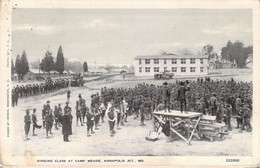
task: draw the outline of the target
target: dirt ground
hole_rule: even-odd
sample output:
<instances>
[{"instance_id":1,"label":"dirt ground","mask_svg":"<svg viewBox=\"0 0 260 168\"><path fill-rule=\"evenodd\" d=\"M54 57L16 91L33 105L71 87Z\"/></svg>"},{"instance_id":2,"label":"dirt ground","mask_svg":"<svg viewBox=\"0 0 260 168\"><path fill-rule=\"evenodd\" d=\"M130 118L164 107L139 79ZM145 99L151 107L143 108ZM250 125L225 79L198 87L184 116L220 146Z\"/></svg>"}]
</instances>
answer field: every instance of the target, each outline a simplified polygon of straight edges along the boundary
<instances>
[{"instance_id":1,"label":"dirt ground","mask_svg":"<svg viewBox=\"0 0 260 168\"><path fill-rule=\"evenodd\" d=\"M81 94L86 101L88 106L90 105L90 95L100 91L101 87L134 87L136 84L145 82L147 83L162 84L163 81L157 81L150 79L139 79L132 76L134 75L127 76L124 81L120 75L102 79L97 81L90 81L86 83L84 87L77 88L75 87L71 88L71 103L73 118L73 124L72 129L73 133L70 137L71 142L64 144L61 129L57 130L53 129L53 137L49 139L45 138L45 129L36 129L37 136L32 136L32 127L29 136L32 140L24 141L24 126L23 119L26 109L37 109L36 115L40 124L42 124L41 115L42 106L47 100L51 100L51 109L60 102L63 109L66 101L66 89L61 90L46 94L20 99L17 107L12 108L12 114L13 122L11 126L11 136L14 136L13 147L13 154L17 156L23 155L27 151L31 151L33 155L46 156L91 156L133 156L137 155L150 156L190 156L223 156L227 155L238 156L248 156L252 155L252 133L244 131L242 134L236 128L228 134L224 140L211 142L208 140L197 141L195 138L190 145L182 140L177 140L169 143L169 139L162 133L157 141L154 142L146 141L145 138L152 129L152 121L146 121L146 126L140 126L140 121L130 116L125 126L121 126L121 130L117 130L114 137L109 137L109 129L107 119L91 137L87 137L87 126L76 127L75 105L78 98L78 94ZM252 81L252 73L240 73L221 76L211 76L215 79L230 79L232 75L235 80L239 80ZM236 127L236 121L232 118L232 127ZM169 82L176 80L175 78Z\"/></svg>"}]
</instances>

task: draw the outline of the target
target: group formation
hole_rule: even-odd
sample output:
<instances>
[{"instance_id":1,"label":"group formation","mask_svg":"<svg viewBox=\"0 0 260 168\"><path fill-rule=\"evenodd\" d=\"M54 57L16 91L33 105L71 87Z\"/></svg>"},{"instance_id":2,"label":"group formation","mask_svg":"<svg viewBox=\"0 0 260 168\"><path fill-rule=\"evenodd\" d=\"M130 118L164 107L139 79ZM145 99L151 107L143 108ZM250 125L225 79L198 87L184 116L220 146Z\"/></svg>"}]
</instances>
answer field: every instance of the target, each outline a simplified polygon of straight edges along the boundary
<instances>
[{"instance_id":1,"label":"group formation","mask_svg":"<svg viewBox=\"0 0 260 168\"><path fill-rule=\"evenodd\" d=\"M143 124L144 114L162 110L168 111L175 110L183 112L189 111L190 112L197 112L202 113L205 115L209 115L216 116L217 122L225 122L229 130L233 130L230 123L231 117L236 118L237 122L237 128L241 128L241 132L246 126L249 132L251 129L250 119L252 115L252 82L237 82L232 79L230 80L211 80L208 76L204 81L202 77L197 80L191 81L177 81L169 84L166 82L161 85L147 84L145 83L139 84L133 88L112 88L108 89L105 87L101 89L101 99L107 107L108 102L113 102L113 106L118 107L121 100L125 100L127 107L126 116L134 113L136 117L141 116L141 124Z\"/></svg>"},{"instance_id":2,"label":"group formation","mask_svg":"<svg viewBox=\"0 0 260 168\"><path fill-rule=\"evenodd\" d=\"M163 85L146 84L146 83L139 84L133 88L101 88L101 92L91 95L90 107L87 106L85 100L79 93L75 109L77 127L87 125L87 135L88 137L95 133L93 129L98 130L101 125L104 121L105 116L109 124L110 137L115 135L115 125L118 130L127 122L128 115L134 115L134 119L140 118L140 125L144 127L145 114L151 114L155 111L160 111L171 112L173 109L181 112L197 112L209 115L216 116L217 122L224 122L229 130L233 130L230 122L231 118L236 118L238 128L242 131L246 127L248 131L251 131L250 119L252 115L252 82L237 82L232 79L227 81L225 80L215 80L198 78L198 80L190 81L177 81L173 83L164 82ZM55 130L62 126L62 132L65 143L69 141L68 137L72 134L72 119L73 121L72 108L69 106L71 90L67 89L67 101L63 111L59 103L52 111L49 100L43 107L42 112L43 128L46 129L46 138L52 133L52 126L55 121ZM24 118L25 126L25 135L27 140L31 121L28 109ZM32 117L33 127L33 135L35 136L35 128L42 128L37 123L37 119L35 114L36 110L34 108Z\"/></svg>"},{"instance_id":3,"label":"group formation","mask_svg":"<svg viewBox=\"0 0 260 168\"><path fill-rule=\"evenodd\" d=\"M17 106L19 98L26 97L34 95L46 93L60 89L65 88L67 88L69 85L69 80L67 79L63 79L61 80L57 80L52 82L36 84L32 84L22 85L20 86L18 85L12 89L12 107Z\"/></svg>"}]
</instances>

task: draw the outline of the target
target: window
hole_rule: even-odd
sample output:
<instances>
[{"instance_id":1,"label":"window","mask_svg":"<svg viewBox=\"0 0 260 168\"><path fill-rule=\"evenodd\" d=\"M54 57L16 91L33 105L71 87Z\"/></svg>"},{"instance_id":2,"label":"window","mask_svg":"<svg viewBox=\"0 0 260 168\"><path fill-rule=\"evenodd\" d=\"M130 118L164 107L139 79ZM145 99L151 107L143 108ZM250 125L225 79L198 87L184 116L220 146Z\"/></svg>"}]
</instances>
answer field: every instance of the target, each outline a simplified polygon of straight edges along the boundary
<instances>
[{"instance_id":1,"label":"window","mask_svg":"<svg viewBox=\"0 0 260 168\"><path fill-rule=\"evenodd\" d=\"M172 67L172 72L177 72L177 67Z\"/></svg>"},{"instance_id":2,"label":"window","mask_svg":"<svg viewBox=\"0 0 260 168\"><path fill-rule=\"evenodd\" d=\"M195 64L195 59L193 58L190 59L190 64Z\"/></svg>"},{"instance_id":3,"label":"window","mask_svg":"<svg viewBox=\"0 0 260 168\"><path fill-rule=\"evenodd\" d=\"M164 59L164 64L167 64L167 59Z\"/></svg>"},{"instance_id":4,"label":"window","mask_svg":"<svg viewBox=\"0 0 260 168\"><path fill-rule=\"evenodd\" d=\"M139 60L139 64L142 64L142 60L140 58Z\"/></svg>"},{"instance_id":5,"label":"window","mask_svg":"<svg viewBox=\"0 0 260 168\"><path fill-rule=\"evenodd\" d=\"M181 60L181 64L186 64L186 59L182 58Z\"/></svg>"},{"instance_id":6,"label":"window","mask_svg":"<svg viewBox=\"0 0 260 168\"><path fill-rule=\"evenodd\" d=\"M150 67L145 67L145 72L150 72Z\"/></svg>"},{"instance_id":7,"label":"window","mask_svg":"<svg viewBox=\"0 0 260 168\"><path fill-rule=\"evenodd\" d=\"M172 64L177 64L177 59L172 59Z\"/></svg>"},{"instance_id":8,"label":"window","mask_svg":"<svg viewBox=\"0 0 260 168\"><path fill-rule=\"evenodd\" d=\"M142 67L139 67L139 73L142 73Z\"/></svg>"},{"instance_id":9,"label":"window","mask_svg":"<svg viewBox=\"0 0 260 168\"><path fill-rule=\"evenodd\" d=\"M181 72L186 72L186 67L181 67Z\"/></svg>"},{"instance_id":10,"label":"window","mask_svg":"<svg viewBox=\"0 0 260 168\"><path fill-rule=\"evenodd\" d=\"M159 72L159 67L154 67L154 72Z\"/></svg>"},{"instance_id":11,"label":"window","mask_svg":"<svg viewBox=\"0 0 260 168\"><path fill-rule=\"evenodd\" d=\"M159 59L154 59L154 64L159 64Z\"/></svg>"},{"instance_id":12,"label":"window","mask_svg":"<svg viewBox=\"0 0 260 168\"><path fill-rule=\"evenodd\" d=\"M167 67L164 67L164 72L167 72Z\"/></svg>"},{"instance_id":13,"label":"window","mask_svg":"<svg viewBox=\"0 0 260 168\"><path fill-rule=\"evenodd\" d=\"M193 67L190 67L190 72L195 72L195 69L197 68Z\"/></svg>"},{"instance_id":14,"label":"window","mask_svg":"<svg viewBox=\"0 0 260 168\"><path fill-rule=\"evenodd\" d=\"M200 72L203 73L204 71L204 67L200 67Z\"/></svg>"},{"instance_id":15,"label":"window","mask_svg":"<svg viewBox=\"0 0 260 168\"><path fill-rule=\"evenodd\" d=\"M145 64L150 64L150 59L145 59Z\"/></svg>"},{"instance_id":16,"label":"window","mask_svg":"<svg viewBox=\"0 0 260 168\"><path fill-rule=\"evenodd\" d=\"M203 64L203 59L200 59L200 63Z\"/></svg>"}]
</instances>

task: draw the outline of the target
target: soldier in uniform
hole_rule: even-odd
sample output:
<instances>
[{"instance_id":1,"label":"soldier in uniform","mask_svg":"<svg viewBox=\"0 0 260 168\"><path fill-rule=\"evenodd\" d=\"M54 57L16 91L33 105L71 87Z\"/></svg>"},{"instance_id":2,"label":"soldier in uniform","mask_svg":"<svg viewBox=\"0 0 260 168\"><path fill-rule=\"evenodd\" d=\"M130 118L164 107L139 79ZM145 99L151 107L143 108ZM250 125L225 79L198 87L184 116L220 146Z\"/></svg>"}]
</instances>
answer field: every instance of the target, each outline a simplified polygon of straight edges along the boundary
<instances>
[{"instance_id":1,"label":"soldier in uniform","mask_svg":"<svg viewBox=\"0 0 260 168\"><path fill-rule=\"evenodd\" d=\"M55 123L55 129L58 130L58 126L59 118L60 114L57 106L55 105L54 113Z\"/></svg>"},{"instance_id":2,"label":"soldier in uniform","mask_svg":"<svg viewBox=\"0 0 260 168\"><path fill-rule=\"evenodd\" d=\"M227 105L226 106L226 110L224 114L224 121L226 126L229 131L233 130L232 129L231 122L230 123L232 113L232 109L229 104Z\"/></svg>"},{"instance_id":3,"label":"soldier in uniform","mask_svg":"<svg viewBox=\"0 0 260 168\"><path fill-rule=\"evenodd\" d=\"M140 109L140 126L144 126L145 125L144 122L144 112L145 106L144 108L144 104L145 103L141 104Z\"/></svg>"},{"instance_id":4,"label":"soldier in uniform","mask_svg":"<svg viewBox=\"0 0 260 168\"><path fill-rule=\"evenodd\" d=\"M43 125L43 129L45 129L45 121L46 109L46 105L44 103L42 111L42 119Z\"/></svg>"},{"instance_id":5,"label":"soldier in uniform","mask_svg":"<svg viewBox=\"0 0 260 168\"><path fill-rule=\"evenodd\" d=\"M243 110L243 115L242 116L243 122L241 128L241 133L245 128L246 125L248 131L251 131L252 127L250 121L250 116L251 118L250 111L250 110L248 106L244 106L242 110Z\"/></svg>"},{"instance_id":6,"label":"soldier in uniform","mask_svg":"<svg viewBox=\"0 0 260 168\"><path fill-rule=\"evenodd\" d=\"M61 119L62 129L63 138L64 142L69 142L69 137L68 139L69 135L73 134L72 133L72 130L71 125L72 127L71 123L72 125L71 120L71 118L68 114L69 111L68 110L64 110L64 114Z\"/></svg>"},{"instance_id":7,"label":"soldier in uniform","mask_svg":"<svg viewBox=\"0 0 260 168\"><path fill-rule=\"evenodd\" d=\"M102 100L100 106L99 105L99 109L101 112L101 119L102 123L104 123L104 119L106 108L104 104L104 100Z\"/></svg>"},{"instance_id":8,"label":"soldier in uniform","mask_svg":"<svg viewBox=\"0 0 260 168\"><path fill-rule=\"evenodd\" d=\"M37 136L37 134L35 134L35 128L41 129L39 128L43 127L37 124L37 118L35 114L36 113L36 109L34 107L32 116L33 126L33 132L32 136Z\"/></svg>"},{"instance_id":9,"label":"soldier in uniform","mask_svg":"<svg viewBox=\"0 0 260 168\"><path fill-rule=\"evenodd\" d=\"M48 136L49 131L51 135L52 133L53 119L54 118L52 112L52 110L47 110L46 117L45 115L46 125L46 137L47 139L51 137Z\"/></svg>"},{"instance_id":10,"label":"soldier in uniform","mask_svg":"<svg viewBox=\"0 0 260 168\"><path fill-rule=\"evenodd\" d=\"M216 96L216 95L214 92L213 95L209 100L209 105L210 113L212 116L216 116L217 109L218 107L217 106L218 102Z\"/></svg>"},{"instance_id":11,"label":"soldier in uniform","mask_svg":"<svg viewBox=\"0 0 260 168\"><path fill-rule=\"evenodd\" d=\"M96 130L100 129L97 127L101 125L99 125L100 113L101 113L99 107L98 103L97 102L93 108L94 120L95 126L95 130Z\"/></svg>"},{"instance_id":12,"label":"soldier in uniform","mask_svg":"<svg viewBox=\"0 0 260 168\"><path fill-rule=\"evenodd\" d=\"M29 114L29 112L30 114L29 109L26 110L26 115L24 116L24 120L25 126L24 124L25 134L25 141L29 140L28 136L30 128L31 120L31 118Z\"/></svg>"},{"instance_id":13,"label":"soldier in uniform","mask_svg":"<svg viewBox=\"0 0 260 168\"><path fill-rule=\"evenodd\" d=\"M91 131L91 135L92 134L96 133L93 131L94 121L94 115L89 112L91 111L87 110L86 113L87 125L86 123L87 127L87 135L88 137L91 136L89 132Z\"/></svg>"},{"instance_id":14,"label":"soldier in uniform","mask_svg":"<svg viewBox=\"0 0 260 168\"><path fill-rule=\"evenodd\" d=\"M79 101L76 102L76 108L75 106L76 111L77 123L77 127L78 125L78 121L79 119L82 127L83 125L81 117L81 113Z\"/></svg>"},{"instance_id":15,"label":"soldier in uniform","mask_svg":"<svg viewBox=\"0 0 260 168\"><path fill-rule=\"evenodd\" d=\"M70 102L71 92L69 88L67 90L67 102Z\"/></svg>"},{"instance_id":16,"label":"soldier in uniform","mask_svg":"<svg viewBox=\"0 0 260 168\"><path fill-rule=\"evenodd\" d=\"M86 104L85 103L85 99L83 99L82 102L80 109L81 110L82 118L82 122L85 123L84 119L85 119L87 108Z\"/></svg>"},{"instance_id":17,"label":"soldier in uniform","mask_svg":"<svg viewBox=\"0 0 260 168\"><path fill-rule=\"evenodd\" d=\"M184 82L180 82L180 88L178 90L178 99L180 102L181 114L183 111L183 107L184 105L184 110L186 113L186 91L190 91L189 83L190 82L186 81L186 85L185 86Z\"/></svg>"},{"instance_id":18,"label":"soldier in uniform","mask_svg":"<svg viewBox=\"0 0 260 168\"><path fill-rule=\"evenodd\" d=\"M162 102L164 103L164 107L165 113L167 108L169 113L170 111L170 102L171 92L168 86L168 84L169 83L165 82L163 83L163 87L161 91L162 97Z\"/></svg>"},{"instance_id":19,"label":"soldier in uniform","mask_svg":"<svg viewBox=\"0 0 260 168\"><path fill-rule=\"evenodd\" d=\"M242 107L243 106L239 107L239 111L236 111L237 115L236 117L237 123L237 127L236 127L238 130L239 126L242 126L243 122L243 117L242 119L243 113Z\"/></svg>"},{"instance_id":20,"label":"soldier in uniform","mask_svg":"<svg viewBox=\"0 0 260 168\"><path fill-rule=\"evenodd\" d=\"M106 111L106 114L109 124L110 135L111 137L114 136L115 133L114 128L116 117L115 112L114 105L115 104L111 103L110 104L109 103Z\"/></svg>"}]
</instances>

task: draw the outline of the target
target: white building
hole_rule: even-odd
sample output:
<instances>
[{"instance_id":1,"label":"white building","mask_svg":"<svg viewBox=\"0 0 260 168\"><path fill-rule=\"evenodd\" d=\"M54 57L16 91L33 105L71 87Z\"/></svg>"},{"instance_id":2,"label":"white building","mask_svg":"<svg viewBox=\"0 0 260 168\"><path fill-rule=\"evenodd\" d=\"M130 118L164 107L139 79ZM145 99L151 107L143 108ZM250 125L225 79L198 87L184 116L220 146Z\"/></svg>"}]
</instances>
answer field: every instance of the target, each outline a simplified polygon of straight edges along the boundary
<instances>
[{"instance_id":1,"label":"white building","mask_svg":"<svg viewBox=\"0 0 260 168\"><path fill-rule=\"evenodd\" d=\"M163 55L155 55L137 56L135 59L135 64L134 62L135 70L135 75L138 76L152 76L157 73L167 71L174 73L175 76L184 76L182 75L191 76L204 76L208 74L209 66L208 60L208 56L206 55L181 55L169 54L165 54Z\"/></svg>"}]
</instances>

